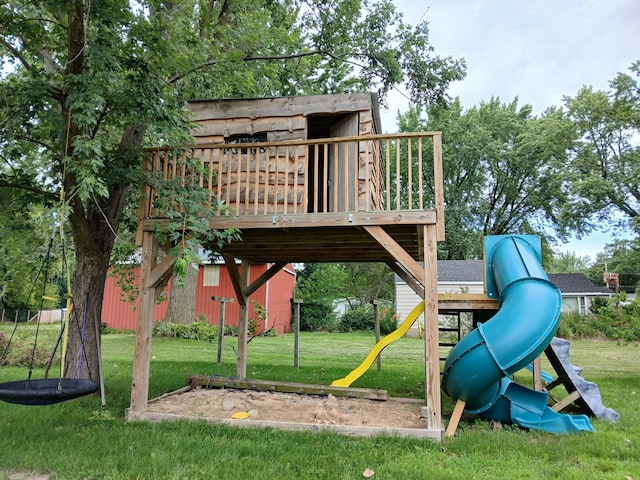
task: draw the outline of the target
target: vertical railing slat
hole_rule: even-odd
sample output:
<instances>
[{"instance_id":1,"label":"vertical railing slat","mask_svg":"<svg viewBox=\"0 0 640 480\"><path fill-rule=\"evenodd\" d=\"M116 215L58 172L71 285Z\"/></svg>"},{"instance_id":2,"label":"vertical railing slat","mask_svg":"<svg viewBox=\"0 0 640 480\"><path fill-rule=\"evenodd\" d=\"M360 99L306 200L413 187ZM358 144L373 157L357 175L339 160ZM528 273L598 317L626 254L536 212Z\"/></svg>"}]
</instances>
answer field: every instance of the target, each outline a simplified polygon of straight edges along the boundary
<instances>
[{"instance_id":1,"label":"vertical railing slat","mask_svg":"<svg viewBox=\"0 0 640 480\"><path fill-rule=\"evenodd\" d=\"M254 215L258 215L259 207L259 202L260 180L260 162L261 156L259 147L257 148L255 154L255 170L254 193L254 201L253 199L254 207Z\"/></svg>"},{"instance_id":2,"label":"vertical railing slat","mask_svg":"<svg viewBox=\"0 0 640 480\"><path fill-rule=\"evenodd\" d=\"M389 211L391 210L391 178L390 176L391 170L390 143L390 139L385 139L385 172L386 186L385 184L386 192L386 210Z\"/></svg>"},{"instance_id":3,"label":"vertical railing slat","mask_svg":"<svg viewBox=\"0 0 640 480\"><path fill-rule=\"evenodd\" d=\"M240 148L237 148L236 157L236 163L237 161L236 170L236 191L235 208L235 212L238 216L240 213L240 205L241 183L240 179L241 175L241 164L242 166L241 157L241 152Z\"/></svg>"},{"instance_id":4,"label":"vertical railing slat","mask_svg":"<svg viewBox=\"0 0 640 480\"><path fill-rule=\"evenodd\" d=\"M246 162L245 179L244 205L245 215L249 215L251 211L249 207L251 186L251 173L252 167L251 167L254 150L253 148L247 148Z\"/></svg>"},{"instance_id":5,"label":"vertical railing slat","mask_svg":"<svg viewBox=\"0 0 640 480\"><path fill-rule=\"evenodd\" d=\"M335 177L330 180L333 182L333 206L332 211L337 212L338 210L338 186L339 188L338 179L338 174L337 176L338 168L338 143L333 143L333 177Z\"/></svg>"},{"instance_id":6,"label":"vertical railing slat","mask_svg":"<svg viewBox=\"0 0 640 480\"><path fill-rule=\"evenodd\" d=\"M295 154L294 158L295 158L294 168L293 177L294 175L293 184L293 212L294 214L298 212L298 192L299 188L298 183L298 170L300 157L299 154L300 147L294 146Z\"/></svg>"},{"instance_id":7,"label":"vertical railing slat","mask_svg":"<svg viewBox=\"0 0 640 480\"><path fill-rule=\"evenodd\" d=\"M400 140L396 138L396 209L401 211L401 165L400 144Z\"/></svg>"},{"instance_id":8,"label":"vertical railing slat","mask_svg":"<svg viewBox=\"0 0 640 480\"><path fill-rule=\"evenodd\" d=\"M407 138L407 160L408 180L407 178L408 183L407 188L408 186L408 210L413 210L413 175L412 145L411 138Z\"/></svg>"},{"instance_id":9,"label":"vertical railing slat","mask_svg":"<svg viewBox=\"0 0 640 480\"><path fill-rule=\"evenodd\" d=\"M328 185L328 174L329 154L328 156L329 148L329 144L324 142L323 147L323 159L324 157L323 166L323 177L322 188L324 189L323 200L323 212L328 212L328 196L329 192Z\"/></svg>"},{"instance_id":10,"label":"vertical railing slat","mask_svg":"<svg viewBox=\"0 0 640 480\"><path fill-rule=\"evenodd\" d=\"M422 143L423 138L421 135L418 139L418 168L417 173L419 178L418 180L419 202L419 209L422 210L424 209L423 181L423 174L422 176L423 167L422 163L423 161L422 148L423 144Z\"/></svg>"},{"instance_id":11,"label":"vertical railing slat","mask_svg":"<svg viewBox=\"0 0 640 480\"><path fill-rule=\"evenodd\" d=\"M321 185L325 184L319 180L319 144L315 144L313 147L314 151L314 156L313 154L314 161L313 170L314 174L313 176L314 180L313 191L313 213L318 213L318 206L319 189Z\"/></svg>"},{"instance_id":12,"label":"vertical railing slat","mask_svg":"<svg viewBox=\"0 0 640 480\"><path fill-rule=\"evenodd\" d=\"M438 241L445 241L444 209L443 175L442 156L442 151L441 134L436 132L433 137L434 161L434 189L435 199L436 221L436 233Z\"/></svg>"},{"instance_id":13,"label":"vertical railing slat","mask_svg":"<svg viewBox=\"0 0 640 480\"><path fill-rule=\"evenodd\" d=\"M289 182L288 174L289 166L289 160L291 157L290 148L292 147L287 147L285 156L284 161L284 192L283 209L284 215L288 213L288 204Z\"/></svg>"},{"instance_id":14,"label":"vertical railing slat","mask_svg":"<svg viewBox=\"0 0 640 480\"><path fill-rule=\"evenodd\" d=\"M265 147L265 170L264 189L263 210L263 214L267 215L268 211L268 201L270 182L269 177L270 179L270 169L271 147Z\"/></svg>"},{"instance_id":15,"label":"vertical railing slat","mask_svg":"<svg viewBox=\"0 0 640 480\"><path fill-rule=\"evenodd\" d=\"M365 211L371 211L370 204L371 204L370 199L371 186L370 183L370 168L374 168L374 162L369 160L373 157L374 153L373 150L370 151L371 142L365 141L364 146L365 151L363 156L365 160L364 164L364 183L365 205Z\"/></svg>"},{"instance_id":16,"label":"vertical railing slat","mask_svg":"<svg viewBox=\"0 0 640 480\"><path fill-rule=\"evenodd\" d=\"M211 200L213 199L213 151L214 151L211 147L209 150L209 168L207 182L207 187L209 190L209 204L211 204Z\"/></svg>"},{"instance_id":17,"label":"vertical railing slat","mask_svg":"<svg viewBox=\"0 0 640 480\"><path fill-rule=\"evenodd\" d=\"M353 206L348 205L347 210L359 211L359 178L360 174L359 149L359 142L355 141L348 145L353 145L353 154L354 170L353 174L354 184L353 186L354 202Z\"/></svg>"}]
</instances>

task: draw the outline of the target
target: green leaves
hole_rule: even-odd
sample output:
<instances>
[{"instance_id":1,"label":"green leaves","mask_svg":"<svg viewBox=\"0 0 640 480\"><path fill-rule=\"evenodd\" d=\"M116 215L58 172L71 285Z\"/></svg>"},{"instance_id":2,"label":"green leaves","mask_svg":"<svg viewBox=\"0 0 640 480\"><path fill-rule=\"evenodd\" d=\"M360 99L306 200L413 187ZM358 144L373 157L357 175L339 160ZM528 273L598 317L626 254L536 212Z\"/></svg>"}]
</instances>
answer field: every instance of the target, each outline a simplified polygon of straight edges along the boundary
<instances>
[{"instance_id":1,"label":"green leaves","mask_svg":"<svg viewBox=\"0 0 640 480\"><path fill-rule=\"evenodd\" d=\"M551 227L560 232L563 228L561 211L565 200L562 188L562 172L568 149L572 144L571 125L561 112L553 109L538 117L533 116L530 105L519 106L516 98L508 104L494 98L464 111L458 99L448 105L434 105L427 109L427 120L422 119L421 110L413 109L399 119L402 130L443 131L443 163L446 222L446 240L439 253L441 257L452 259L477 258L481 256L482 236L512 233L533 233ZM430 174L424 175L427 185Z\"/></svg>"},{"instance_id":2,"label":"green leaves","mask_svg":"<svg viewBox=\"0 0 640 480\"><path fill-rule=\"evenodd\" d=\"M592 87L583 87L575 97L565 97L565 103L570 116L576 127L579 141L576 145L575 153L569 165L568 185L572 194L584 200L580 204L585 219L594 222L604 220L611 224L611 216L622 215L623 219L620 223L640 231L640 152L637 139L640 132L640 62L635 62L630 68L631 74L619 73L610 83L611 91L594 91Z\"/></svg>"}]
</instances>

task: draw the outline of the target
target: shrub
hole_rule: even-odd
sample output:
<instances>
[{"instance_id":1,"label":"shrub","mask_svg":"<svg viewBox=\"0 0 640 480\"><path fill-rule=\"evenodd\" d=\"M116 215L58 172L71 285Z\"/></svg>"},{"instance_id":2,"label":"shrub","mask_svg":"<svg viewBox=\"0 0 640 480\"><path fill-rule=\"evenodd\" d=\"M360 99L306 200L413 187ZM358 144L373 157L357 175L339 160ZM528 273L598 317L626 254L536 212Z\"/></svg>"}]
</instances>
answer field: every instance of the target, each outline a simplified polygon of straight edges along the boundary
<instances>
[{"instance_id":1,"label":"shrub","mask_svg":"<svg viewBox=\"0 0 640 480\"><path fill-rule=\"evenodd\" d=\"M327 302L317 301L310 301L305 299L305 301L301 306L300 330L313 332L318 331L331 331L335 330L336 324L335 316L331 304Z\"/></svg>"},{"instance_id":2,"label":"shrub","mask_svg":"<svg viewBox=\"0 0 640 480\"><path fill-rule=\"evenodd\" d=\"M230 325L226 325L224 329L224 336L226 336L237 337L239 332L238 327Z\"/></svg>"},{"instance_id":3,"label":"shrub","mask_svg":"<svg viewBox=\"0 0 640 480\"><path fill-rule=\"evenodd\" d=\"M387 335L391 333L397 329L398 323L397 314L390 309L386 308L379 312L380 331L381 335Z\"/></svg>"},{"instance_id":4,"label":"shrub","mask_svg":"<svg viewBox=\"0 0 640 480\"><path fill-rule=\"evenodd\" d=\"M640 301L636 300L630 302L617 304L617 298L610 302L595 301L591 308L593 313L582 317L577 312L565 313L561 315L560 325L556 334L561 337L572 338L586 338L603 337L625 343L640 340Z\"/></svg>"},{"instance_id":5,"label":"shrub","mask_svg":"<svg viewBox=\"0 0 640 480\"><path fill-rule=\"evenodd\" d=\"M217 338L218 331L218 327L210 324L206 321L199 319L190 324L178 324L168 321L164 321L154 324L153 334L157 336L173 337L191 340L202 340L210 342Z\"/></svg>"},{"instance_id":6,"label":"shrub","mask_svg":"<svg viewBox=\"0 0 640 480\"><path fill-rule=\"evenodd\" d=\"M374 320L373 309L366 307L358 307L358 308L345 312L340 319L339 328L342 332L367 331L373 331L374 327Z\"/></svg>"}]
</instances>

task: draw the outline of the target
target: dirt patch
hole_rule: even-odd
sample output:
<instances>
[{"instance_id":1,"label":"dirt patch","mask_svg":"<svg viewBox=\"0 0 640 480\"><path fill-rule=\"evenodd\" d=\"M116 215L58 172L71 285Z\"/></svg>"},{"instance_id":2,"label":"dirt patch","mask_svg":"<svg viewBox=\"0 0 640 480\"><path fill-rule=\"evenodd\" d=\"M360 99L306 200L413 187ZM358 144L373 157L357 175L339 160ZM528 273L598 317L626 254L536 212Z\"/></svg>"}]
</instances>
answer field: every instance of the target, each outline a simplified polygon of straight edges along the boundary
<instances>
[{"instance_id":1,"label":"dirt patch","mask_svg":"<svg viewBox=\"0 0 640 480\"><path fill-rule=\"evenodd\" d=\"M209 389L200 388L173 395L166 396L155 401L150 402L148 412L209 419L233 419L233 415L239 412L247 412L249 420L324 425L338 425L393 428L426 428L428 422L421 418L423 401L419 400L391 398L384 401L329 396L305 395L276 392L227 389Z\"/></svg>"}]
</instances>

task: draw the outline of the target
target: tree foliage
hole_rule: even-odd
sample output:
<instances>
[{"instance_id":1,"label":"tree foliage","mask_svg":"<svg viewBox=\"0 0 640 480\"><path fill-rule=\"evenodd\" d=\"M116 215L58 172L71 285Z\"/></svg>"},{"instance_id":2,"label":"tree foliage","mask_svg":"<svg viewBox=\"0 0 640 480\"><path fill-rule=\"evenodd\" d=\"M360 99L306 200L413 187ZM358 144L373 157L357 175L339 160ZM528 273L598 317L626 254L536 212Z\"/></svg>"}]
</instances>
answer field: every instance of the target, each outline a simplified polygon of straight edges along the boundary
<instances>
[{"instance_id":1,"label":"tree foliage","mask_svg":"<svg viewBox=\"0 0 640 480\"><path fill-rule=\"evenodd\" d=\"M573 97L565 97L564 102L576 129L579 140L569 164L566 179L572 195L572 208L580 212L584 221L580 225L583 232L603 224L631 228L640 234L640 143L638 139L640 132L640 60L631 64L630 73L618 73L610 83L610 91L596 91L590 86L585 86Z\"/></svg>"},{"instance_id":2,"label":"tree foliage","mask_svg":"<svg viewBox=\"0 0 640 480\"><path fill-rule=\"evenodd\" d=\"M564 198L561 174L573 136L571 124L561 110L551 108L540 116L534 116L530 105L518 106L517 98L508 104L495 98L464 111L458 99L445 107L437 105L427 109L425 119L420 109L413 109L398 118L401 131L416 131L423 130L443 132L443 161L446 243L440 247L439 256L448 259L463 259L481 257L482 236L519 233L527 234L540 232L551 225L560 235L565 233L570 220L563 213ZM432 173L426 170L424 179L425 185L432 185Z\"/></svg>"},{"instance_id":3,"label":"tree foliage","mask_svg":"<svg viewBox=\"0 0 640 480\"><path fill-rule=\"evenodd\" d=\"M54 237L56 230L55 213L35 199L27 192L15 190L0 190L0 253L0 309L36 311L40 308L53 308L63 306L64 301L60 294L64 286L64 273L59 240ZM52 299L59 295L58 301ZM43 293L47 298L42 301Z\"/></svg>"},{"instance_id":4,"label":"tree foliage","mask_svg":"<svg viewBox=\"0 0 640 480\"><path fill-rule=\"evenodd\" d=\"M591 262L589 256L581 256L574 252L562 252L553 256L551 261L544 265L546 273L584 273L589 269Z\"/></svg>"},{"instance_id":5,"label":"tree foliage","mask_svg":"<svg viewBox=\"0 0 640 480\"><path fill-rule=\"evenodd\" d=\"M0 187L33 191L48 199L63 193L64 211L72 233L76 255L74 293L79 318L84 317L84 304L88 305L87 355L94 373L98 371L97 350L103 289L110 256L131 186L145 182L140 173L140 155L142 146L189 142L189 120L184 107L185 99L337 92L373 89L384 95L397 83L406 81L416 102L431 103L443 100L448 83L464 76L464 63L435 55L428 41L426 21L413 28L404 23L390 1L249 0L170 0L90 2L85 0L37 1L7 0L0 7L0 142L4 162L0 172ZM80 340L71 327L68 365L79 358Z\"/></svg>"},{"instance_id":6,"label":"tree foliage","mask_svg":"<svg viewBox=\"0 0 640 480\"><path fill-rule=\"evenodd\" d=\"M625 291L629 293L633 293L640 288L640 238L637 238L629 240L617 240L606 245L603 251L597 255L596 260L593 265L589 270L588 275L596 285L604 285L603 276L606 271L619 274L619 287L620 291Z\"/></svg>"}]
</instances>

